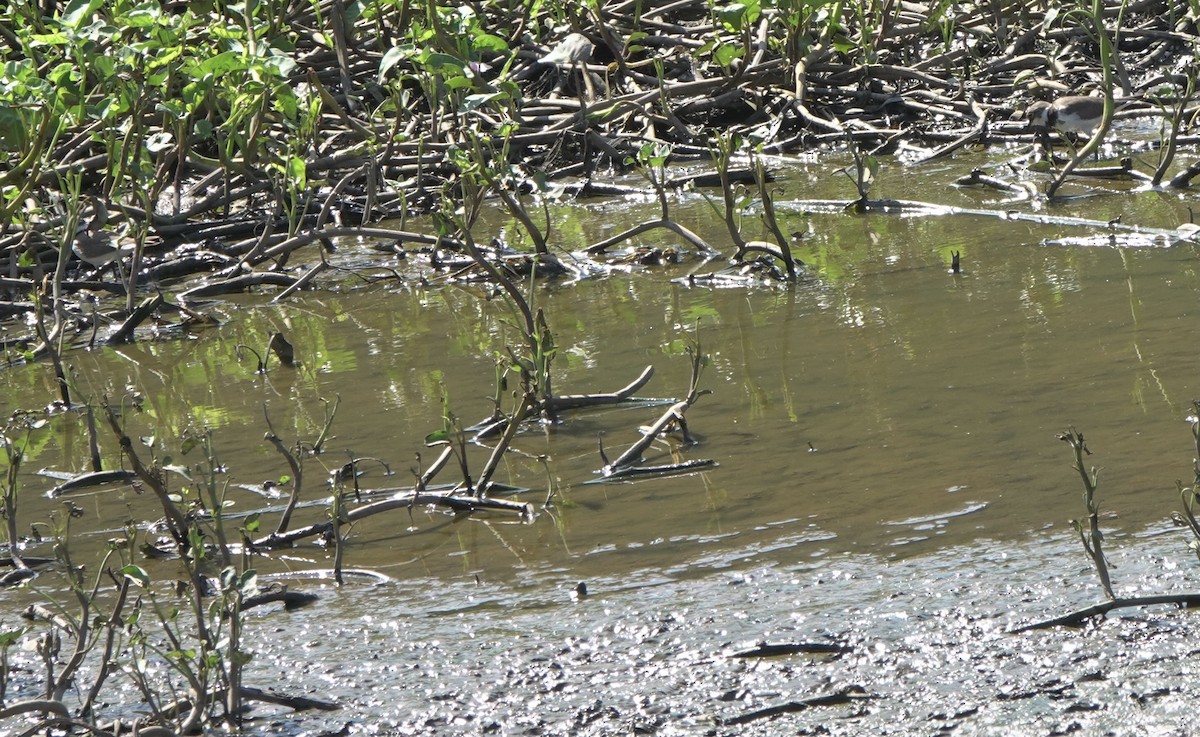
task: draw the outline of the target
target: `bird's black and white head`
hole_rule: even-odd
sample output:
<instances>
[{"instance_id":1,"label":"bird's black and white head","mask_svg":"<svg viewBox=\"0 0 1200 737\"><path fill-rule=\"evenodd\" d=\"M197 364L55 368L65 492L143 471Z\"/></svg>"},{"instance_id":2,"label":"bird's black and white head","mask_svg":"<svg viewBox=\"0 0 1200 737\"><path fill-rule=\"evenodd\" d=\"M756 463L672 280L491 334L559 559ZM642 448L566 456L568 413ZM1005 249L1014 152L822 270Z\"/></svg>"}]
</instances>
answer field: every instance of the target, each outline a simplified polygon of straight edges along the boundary
<instances>
[{"instance_id":1,"label":"bird's black and white head","mask_svg":"<svg viewBox=\"0 0 1200 737\"><path fill-rule=\"evenodd\" d=\"M1035 102L1028 107L1025 112L1025 116L1028 121L1027 127L1037 129L1050 129L1053 125L1053 107L1050 103L1044 102Z\"/></svg>"}]
</instances>

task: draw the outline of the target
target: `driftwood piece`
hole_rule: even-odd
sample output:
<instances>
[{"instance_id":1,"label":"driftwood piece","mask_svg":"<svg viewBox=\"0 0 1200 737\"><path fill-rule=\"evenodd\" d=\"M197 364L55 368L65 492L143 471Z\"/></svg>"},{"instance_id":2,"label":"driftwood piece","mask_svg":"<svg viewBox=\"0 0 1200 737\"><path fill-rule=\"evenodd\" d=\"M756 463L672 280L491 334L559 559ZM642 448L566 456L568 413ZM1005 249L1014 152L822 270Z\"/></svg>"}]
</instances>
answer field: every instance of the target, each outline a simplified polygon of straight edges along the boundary
<instances>
[{"instance_id":1,"label":"driftwood piece","mask_svg":"<svg viewBox=\"0 0 1200 737\"><path fill-rule=\"evenodd\" d=\"M400 509L410 509L417 506L440 506L461 512L494 511L513 513L526 520L534 518L531 504L486 497L482 498L472 495L464 495L455 489L444 492L418 492L411 490L388 490L363 493L379 494L394 491L393 497L346 510L344 523L350 523L378 514ZM264 550L288 547L303 539L331 534L333 530L332 522L327 521L291 530L280 531L254 541L253 547Z\"/></svg>"},{"instance_id":2,"label":"driftwood piece","mask_svg":"<svg viewBox=\"0 0 1200 737\"><path fill-rule=\"evenodd\" d=\"M197 286L180 293L178 297L181 302L186 302L198 299L217 295L241 292L254 286L269 285L291 287L296 283L297 279L285 274L269 272L244 275Z\"/></svg>"},{"instance_id":3,"label":"driftwood piece","mask_svg":"<svg viewBox=\"0 0 1200 737\"><path fill-rule=\"evenodd\" d=\"M161 292L143 300L114 333L107 338L106 345L116 345L128 342L131 338L135 329L160 307L165 303Z\"/></svg>"},{"instance_id":4,"label":"driftwood piece","mask_svg":"<svg viewBox=\"0 0 1200 737\"><path fill-rule=\"evenodd\" d=\"M762 642L754 647L733 653L728 657L739 658L754 658L775 657L800 654L838 655L853 651L851 647L834 643L809 642L803 643L772 643Z\"/></svg>"},{"instance_id":5,"label":"driftwood piece","mask_svg":"<svg viewBox=\"0 0 1200 737\"><path fill-rule=\"evenodd\" d=\"M308 697L291 696L274 693L251 687L241 686L240 690L241 696L245 699L289 707L294 710L299 711L314 709L325 711L333 711L341 709L340 705L334 702Z\"/></svg>"},{"instance_id":6,"label":"driftwood piece","mask_svg":"<svg viewBox=\"0 0 1200 737\"><path fill-rule=\"evenodd\" d=\"M590 255L600 255L616 244L656 228L664 228L670 230L694 245L704 254L714 254L718 251L697 235L685 227L669 219L662 218L644 222L634 226L618 234L587 247L583 250Z\"/></svg>"},{"instance_id":7,"label":"driftwood piece","mask_svg":"<svg viewBox=\"0 0 1200 737\"><path fill-rule=\"evenodd\" d=\"M269 591L246 598L242 601L241 609L245 610L273 603L282 603L286 611L292 611L309 605L319 600L318 596L310 593L285 590Z\"/></svg>"},{"instance_id":8,"label":"driftwood piece","mask_svg":"<svg viewBox=\"0 0 1200 737\"><path fill-rule=\"evenodd\" d=\"M1011 635L1036 630L1047 629L1059 626L1078 626L1095 617L1104 615L1116 609L1171 604L1187 607L1200 607L1200 593L1181 593L1139 597L1111 599L1079 609L1061 616L1024 625L1008 631Z\"/></svg>"},{"instance_id":9,"label":"driftwood piece","mask_svg":"<svg viewBox=\"0 0 1200 737\"><path fill-rule=\"evenodd\" d=\"M65 494L96 486L118 483L131 483L138 477L132 471L121 469L85 473L73 477L52 488L46 493L49 498L56 498Z\"/></svg>"},{"instance_id":10,"label":"driftwood piece","mask_svg":"<svg viewBox=\"0 0 1200 737\"><path fill-rule=\"evenodd\" d=\"M661 433L665 432L671 425L682 422L686 411L691 404L687 400L674 403L654 424L643 431L642 436L619 456L616 460L606 465L600 471L606 477L611 476L625 468L631 467L640 461L645 450L649 448Z\"/></svg>"},{"instance_id":11,"label":"driftwood piece","mask_svg":"<svg viewBox=\"0 0 1200 737\"><path fill-rule=\"evenodd\" d=\"M543 399L540 403L528 407L521 417L515 419L518 424L528 418L547 414L553 416L563 411L602 406L609 406L626 402L643 402L660 403L666 400L647 399L634 396L652 377L654 372L653 366L647 366L638 378L625 387L610 393L555 396ZM492 437L506 429L512 420L500 412L496 415L466 429L473 433L476 441Z\"/></svg>"},{"instance_id":12,"label":"driftwood piece","mask_svg":"<svg viewBox=\"0 0 1200 737\"><path fill-rule=\"evenodd\" d=\"M719 720L722 725L739 725L746 724L762 719L771 718L785 714L796 713L817 707L845 705L866 700L872 698L862 686L852 685L832 693L789 702L748 712L727 719Z\"/></svg>"}]
</instances>

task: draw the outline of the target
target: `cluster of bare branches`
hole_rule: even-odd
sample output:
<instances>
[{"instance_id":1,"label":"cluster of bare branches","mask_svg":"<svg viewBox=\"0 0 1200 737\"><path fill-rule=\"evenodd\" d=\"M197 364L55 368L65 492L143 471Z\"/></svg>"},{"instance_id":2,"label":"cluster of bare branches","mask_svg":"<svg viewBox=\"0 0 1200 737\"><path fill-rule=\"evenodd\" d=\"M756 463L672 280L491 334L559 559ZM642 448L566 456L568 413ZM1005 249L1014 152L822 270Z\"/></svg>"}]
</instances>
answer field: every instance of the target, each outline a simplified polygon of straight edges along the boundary
<instances>
[{"instance_id":1,"label":"cluster of bare branches","mask_svg":"<svg viewBox=\"0 0 1200 737\"><path fill-rule=\"evenodd\" d=\"M850 143L866 175L879 155L903 149L914 160L941 157L967 143L1034 142L1020 111L1033 100L1092 91L1118 97L1117 117L1156 113L1172 122L1154 173L1119 166L1113 175L1163 181L1178 145L1192 143L1195 17L1172 2L1100 2L1068 12L1035 3L812 3L606 2L578 11L553 3L477 3L460 7L370 3L349 23L344 2L260 4L251 13L196 18L184 3L165 6L161 26L177 30L188 54L173 78L108 63L86 68L75 90L88 105L57 110L48 101L31 98L18 105L22 148L9 150L4 183L15 186L0 223L0 317L15 318L43 309L85 338L103 324L117 324L103 339L125 341L150 314L179 314L183 325L205 319L187 301L260 286L279 287L285 295L315 282L337 237L377 238L383 252L424 252L431 272L471 257L463 236L407 229L403 217L454 211L473 177L520 220L539 259L555 244L527 215L523 198L553 182L573 196L620 193L602 180L611 173L689 159L713 160L717 185L757 181L764 212L771 202L754 165L734 173L731 154L779 154ZM27 39L68 23L56 4L14 5L11 58L24 62L53 61ZM785 236L766 218L773 242L748 240L733 230L735 263L761 255L784 280L796 277ZM259 53L235 55L206 46L189 30L199 21L221 24ZM89 18L98 32L89 53L116 52L120 19L101 6ZM626 240L654 227L668 227L708 259L718 251L668 217L630 226ZM78 296L84 291L124 295L124 308L103 315ZM292 254L316 245L316 265L299 274L287 268ZM62 334L14 337L15 344L35 355ZM167 286L180 292L175 303L133 296ZM112 256L84 253L86 244L108 240ZM1199 169L1188 166L1169 182L1184 187ZM485 253L494 264L514 255L499 247ZM651 182L661 194L678 182L661 176ZM215 70L249 85L216 84ZM372 227L382 218L401 218L400 227ZM869 177L859 176L860 202L865 202ZM587 247L590 255L603 254L612 242ZM115 259L120 279L103 277Z\"/></svg>"}]
</instances>

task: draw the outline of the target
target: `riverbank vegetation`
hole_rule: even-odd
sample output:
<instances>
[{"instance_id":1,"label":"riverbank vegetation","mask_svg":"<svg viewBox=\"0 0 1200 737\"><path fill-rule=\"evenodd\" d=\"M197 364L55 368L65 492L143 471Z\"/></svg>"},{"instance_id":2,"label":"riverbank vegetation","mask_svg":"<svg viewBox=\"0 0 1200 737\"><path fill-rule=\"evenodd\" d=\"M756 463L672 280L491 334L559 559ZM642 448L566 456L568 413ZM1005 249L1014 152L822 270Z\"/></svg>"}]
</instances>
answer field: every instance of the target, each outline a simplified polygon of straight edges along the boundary
<instances>
[{"instance_id":1,"label":"riverbank vegetation","mask_svg":"<svg viewBox=\"0 0 1200 737\"><path fill-rule=\"evenodd\" d=\"M87 286L122 302L109 341L125 341L153 313L189 324L207 318L187 302L249 288L314 287L337 237L375 238L385 258L410 255L397 278L444 275L470 258L466 241L474 224L473 200L495 200L519 226L483 251L490 260L540 259L544 277L562 265L554 254L578 252L599 260L652 227L668 227L696 257L759 265L770 278L797 279L789 235L775 219L766 158L850 146L858 209L870 209L870 184L883 162L909 165L946 156L964 145L1035 143L1021 112L1029 103L1070 93L1099 94L1120 102L1116 117L1157 116L1165 120L1157 162L1126 160L1101 174L1187 187L1194 167L1175 167L1174 155L1192 144L1196 8L1173 2L1070 3L739 2L607 3L508 2L441 5L404 0L363 2L140 3L91 1L11 4L3 20L7 45L0 113L3 298L0 313L11 319L43 309L63 323L68 305L77 320L11 339L12 356L43 354L61 330L85 336L95 321L72 295ZM629 193L610 180L628 170L643 170L663 203L662 221L633 224L619 237L595 244L563 243L533 215L553 198ZM733 248L716 248L671 219L667 194L681 187L719 188ZM972 174L974 184L1022 189L1030 180L1010 173ZM113 256L76 256L81 240L106 243ZM673 175L666 166L690 161L712 176ZM1083 157L1075 157L1046 188L1052 194ZM318 265L298 273L288 262L301 254ZM409 227L418 214L434 214L436 227ZM1102 143L1106 126L1081 153L1089 154ZM165 290L174 299L138 299Z\"/></svg>"}]
</instances>

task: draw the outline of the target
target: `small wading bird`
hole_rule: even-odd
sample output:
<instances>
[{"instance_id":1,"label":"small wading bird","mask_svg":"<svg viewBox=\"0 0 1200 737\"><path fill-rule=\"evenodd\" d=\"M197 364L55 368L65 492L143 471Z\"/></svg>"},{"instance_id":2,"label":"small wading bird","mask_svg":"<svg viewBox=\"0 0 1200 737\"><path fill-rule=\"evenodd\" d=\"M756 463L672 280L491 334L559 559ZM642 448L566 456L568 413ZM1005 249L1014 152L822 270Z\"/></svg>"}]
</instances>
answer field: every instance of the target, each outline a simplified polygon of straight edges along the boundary
<instances>
[{"instance_id":1,"label":"small wading bird","mask_svg":"<svg viewBox=\"0 0 1200 737\"><path fill-rule=\"evenodd\" d=\"M84 262L99 270L125 256L132 254L135 248L135 240L127 235L128 226L119 231L105 231L109 216L108 209L100 199L93 196L87 196L92 204L92 218L77 229L72 245L72 251Z\"/></svg>"},{"instance_id":2,"label":"small wading bird","mask_svg":"<svg viewBox=\"0 0 1200 737\"><path fill-rule=\"evenodd\" d=\"M1052 128L1064 133L1089 134L1099 125L1103 115L1104 99L1099 97L1083 96L1066 96L1058 99L1051 103L1037 102L1029 106L1026 112L1029 122L1029 127L1047 130Z\"/></svg>"}]
</instances>

